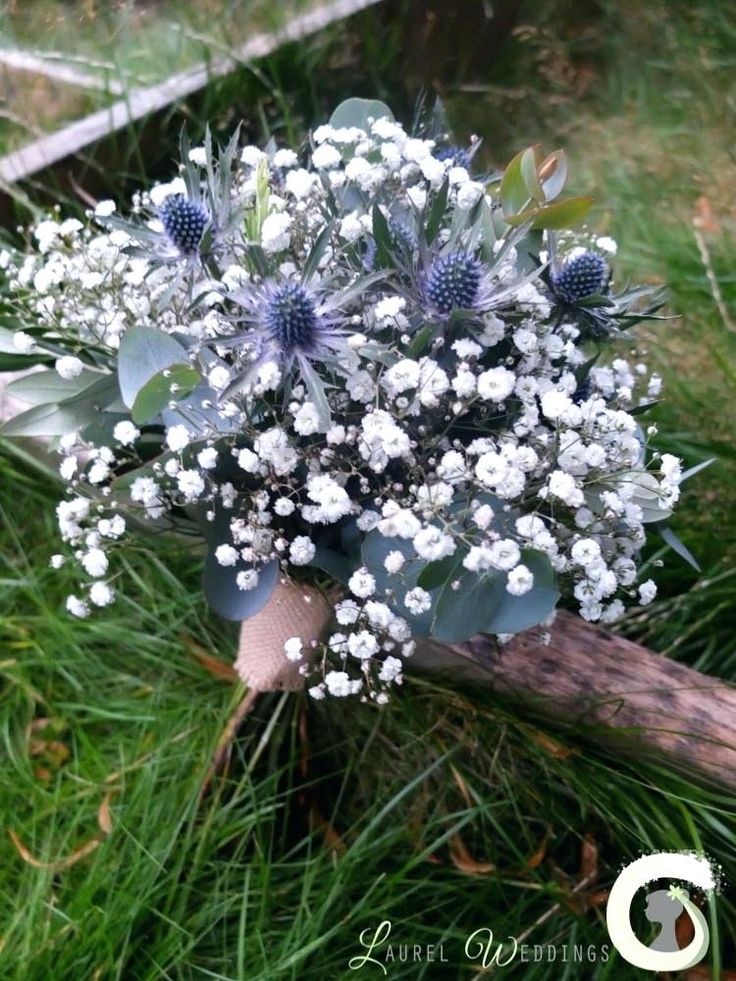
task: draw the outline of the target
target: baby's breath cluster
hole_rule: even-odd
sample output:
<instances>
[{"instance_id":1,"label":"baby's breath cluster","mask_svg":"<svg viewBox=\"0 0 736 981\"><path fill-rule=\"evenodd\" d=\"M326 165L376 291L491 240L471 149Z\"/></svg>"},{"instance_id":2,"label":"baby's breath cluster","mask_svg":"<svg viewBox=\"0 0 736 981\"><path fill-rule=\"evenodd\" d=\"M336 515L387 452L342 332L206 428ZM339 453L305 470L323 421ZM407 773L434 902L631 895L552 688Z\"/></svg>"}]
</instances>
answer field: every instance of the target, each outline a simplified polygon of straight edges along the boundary
<instances>
[{"instance_id":1,"label":"baby's breath cluster","mask_svg":"<svg viewBox=\"0 0 736 981\"><path fill-rule=\"evenodd\" d=\"M407 133L380 104L351 102L354 122L343 106L302 151L231 144L225 151L183 145L182 169L172 182L136 196L129 217L102 201L84 222L51 216L32 229L33 251L0 259L24 325L3 341L45 369L14 385L32 407L5 426L8 433L53 436L68 491L56 510L66 553L52 556L55 567L72 558L82 573L79 590L66 601L72 615L84 617L122 591L120 553L146 528L193 532L207 544L203 590L215 611L243 620L263 609L278 578L340 588L333 627L321 649L304 649L296 631L283 656L299 664L314 697L357 695L383 702L422 635L457 642L481 630L503 637L550 620L562 594L589 621L613 622L629 603L648 603L657 589L637 567L647 521L664 522L679 495L680 462L647 447L655 428L641 429L639 414L659 393L659 379L620 345L624 330L656 309L642 304L646 291L620 288L612 274L615 241L558 230L559 182L541 178L555 168L529 154L539 176L527 188L529 168L513 162L502 178L472 172L475 149L452 146L444 134ZM610 340L620 341L609 357L600 356Z\"/></svg>"}]
</instances>

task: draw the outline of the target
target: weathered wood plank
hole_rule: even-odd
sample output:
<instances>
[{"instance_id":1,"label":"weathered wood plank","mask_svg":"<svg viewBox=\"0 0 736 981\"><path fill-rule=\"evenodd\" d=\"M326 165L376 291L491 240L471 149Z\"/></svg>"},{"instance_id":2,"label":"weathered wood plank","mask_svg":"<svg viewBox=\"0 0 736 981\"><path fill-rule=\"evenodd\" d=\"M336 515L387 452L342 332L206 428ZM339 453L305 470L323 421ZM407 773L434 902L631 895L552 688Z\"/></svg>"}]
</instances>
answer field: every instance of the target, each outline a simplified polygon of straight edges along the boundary
<instances>
[{"instance_id":1,"label":"weathered wood plank","mask_svg":"<svg viewBox=\"0 0 736 981\"><path fill-rule=\"evenodd\" d=\"M213 79L227 75L241 65L270 54L286 43L300 40L377 3L382 0L333 0L293 19L277 32L257 34L237 49L233 55L217 58L208 63L202 62L153 86L133 88L126 97L20 149L0 158L0 184L8 185L25 179L79 152L90 145L202 89Z\"/></svg>"},{"instance_id":2,"label":"weathered wood plank","mask_svg":"<svg viewBox=\"0 0 736 981\"><path fill-rule=\"evenodd\" d=\"M105 92L111 95L123 95L124 85L116 79L84 71L56 56L45 56L20 50L0 48L0 65L18 71L41 75L77 87Z\"/></svg>"}]
</instances>

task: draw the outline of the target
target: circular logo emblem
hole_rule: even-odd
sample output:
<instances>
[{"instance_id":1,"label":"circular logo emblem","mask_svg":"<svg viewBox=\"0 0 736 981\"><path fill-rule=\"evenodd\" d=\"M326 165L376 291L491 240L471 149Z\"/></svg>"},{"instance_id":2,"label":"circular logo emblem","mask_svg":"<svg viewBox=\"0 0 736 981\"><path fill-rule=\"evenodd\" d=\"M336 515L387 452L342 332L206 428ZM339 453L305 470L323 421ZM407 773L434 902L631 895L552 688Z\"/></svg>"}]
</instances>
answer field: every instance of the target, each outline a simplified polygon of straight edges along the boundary
<instances>
[{"instance_id":1,"label":"circular logo emblem","mask_svg":"<svg viewBox=\"0 0 736 981\"><path fill-rule=\"evenodd\" d=\"M634 966L646 970L662 972L674 972L687 969L700 962L708 950L710 937L707 923L699 908L690 900L687 890L675 885L667 889L658 889L648 892L645 916L650 922L661 925L659 933L648 947L640 941L631 926L630 911L637 890L656 880L675 879L687 882L706 892L714 889L716 885L711 865L707 859L690 853L673 852L646 855L625 867L614 883L608 899L606 912L607 926L611 941L622 957ZM679 949L675 934L675 922L684 910L690 917L694 930L694 938L685 948Z\"/></svg>"}]
</instances>

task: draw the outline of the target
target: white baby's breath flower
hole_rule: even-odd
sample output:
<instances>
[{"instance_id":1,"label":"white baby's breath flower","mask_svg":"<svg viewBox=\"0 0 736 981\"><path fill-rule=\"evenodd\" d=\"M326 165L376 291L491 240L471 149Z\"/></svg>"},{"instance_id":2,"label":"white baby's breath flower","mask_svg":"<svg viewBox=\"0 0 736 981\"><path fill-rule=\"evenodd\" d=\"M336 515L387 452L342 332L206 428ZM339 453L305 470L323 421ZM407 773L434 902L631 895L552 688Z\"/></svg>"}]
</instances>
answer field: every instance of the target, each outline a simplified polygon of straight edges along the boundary
<instances>
[{"instance_id":1,"label":"white baby's breath flower","mask_svg":"<svg viewBox=\"0 0 736 981\"><path fill-rule=\"evenodd\" d=\"M140 436L140 430L129 420L123 420L115 424L113 431L113 438L123 446L132 446Z\"/></svg>"}]
</instances>

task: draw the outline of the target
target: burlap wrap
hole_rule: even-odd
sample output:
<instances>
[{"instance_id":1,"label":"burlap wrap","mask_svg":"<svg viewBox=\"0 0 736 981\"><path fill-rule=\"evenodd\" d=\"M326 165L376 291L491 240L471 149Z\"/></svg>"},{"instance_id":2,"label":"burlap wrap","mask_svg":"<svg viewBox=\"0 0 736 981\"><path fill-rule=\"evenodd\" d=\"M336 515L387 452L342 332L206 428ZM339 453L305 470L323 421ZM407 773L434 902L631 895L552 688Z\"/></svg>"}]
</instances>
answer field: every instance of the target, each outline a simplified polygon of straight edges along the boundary
<instances>
[{"instance_id":1,"label":"burlap wrap","mask_svg":"<svg viewBox=\"0 0 736 981\"><path fill-rule=\"evenodd\" d=\"M252 691L299 690L305 682L299 671L299 663L288 661L284 649L285 642L292 637L300 637L307 659L312 641L319 641L333 616L333 607L321 591L312 586L279 580L268 603L254 617L242 622L238 654L234 667L241 679Z\"/></svg>"}]
</instances>

